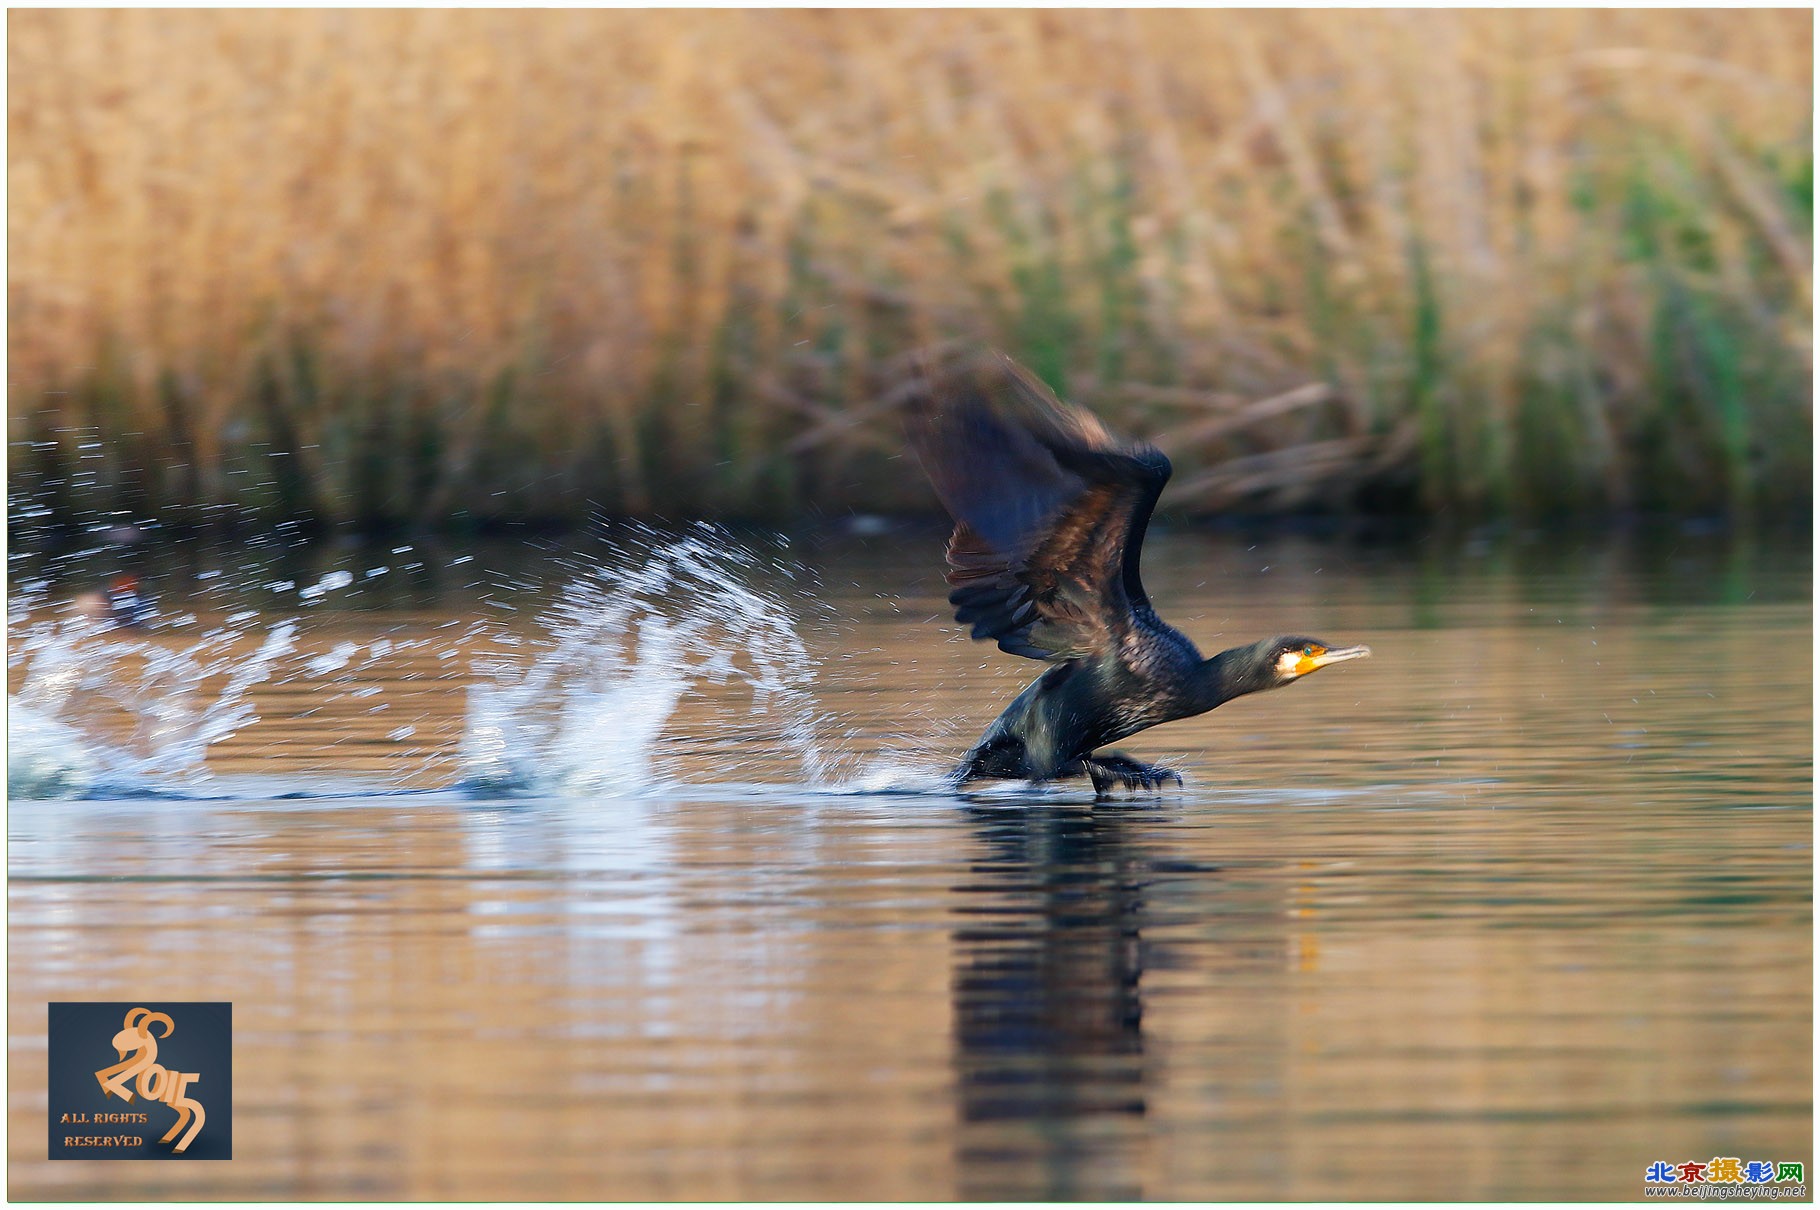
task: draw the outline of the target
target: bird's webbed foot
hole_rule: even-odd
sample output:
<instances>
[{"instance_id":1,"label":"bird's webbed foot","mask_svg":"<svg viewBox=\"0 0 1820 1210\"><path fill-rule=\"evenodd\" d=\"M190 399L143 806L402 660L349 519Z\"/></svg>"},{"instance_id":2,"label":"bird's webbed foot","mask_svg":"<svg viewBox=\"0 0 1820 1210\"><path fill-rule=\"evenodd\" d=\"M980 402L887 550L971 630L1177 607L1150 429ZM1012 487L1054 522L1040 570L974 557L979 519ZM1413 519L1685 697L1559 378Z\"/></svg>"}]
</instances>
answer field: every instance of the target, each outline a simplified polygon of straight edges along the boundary
<instances>
[{"instance_id":1,"label":"bird's webbed foot","mask_svg":"<svg viewBox=\"0 0 1820 1210\"><path fill-rule=\"evenodd\" d=\"M1117 752L1095 754L1086 758L1082 762L1098 794L1104 794L1116 786L1122 785L1127 790L1158 790L1165 782L1172 781L1178 786L1184 783L1178 771L1158 765L1148 765Z\"/></svg>"}]
</instances>

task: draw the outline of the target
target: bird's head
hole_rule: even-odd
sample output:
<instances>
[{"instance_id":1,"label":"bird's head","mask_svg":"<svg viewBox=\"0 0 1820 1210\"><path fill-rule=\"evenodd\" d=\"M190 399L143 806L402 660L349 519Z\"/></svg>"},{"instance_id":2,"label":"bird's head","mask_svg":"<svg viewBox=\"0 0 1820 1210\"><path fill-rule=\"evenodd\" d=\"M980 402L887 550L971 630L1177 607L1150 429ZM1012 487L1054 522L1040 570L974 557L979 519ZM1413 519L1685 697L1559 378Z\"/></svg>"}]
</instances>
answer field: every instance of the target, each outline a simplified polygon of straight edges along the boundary
<instances>
[{"instance_id":1,"label":"bird's head","mask_svg":"<svg viewBox=\"0 0 1820 1210\"><path fill-rule=\"evenodd\" d=\"M1248 693L1283 687L1325 666L1371 655L1367 646L1336 647L1321 640L1303 636L1279 636L1221 653L1215 660L1220 666L1221 696L1226 699Z\"/></svg>"},{"instance_id":2,"label":"bird's head","mask_svg":"<svg viewBox=\"0 0 1820 1210\"><path fill-rule=\"evenodd\" d=\"M1285 636L1269 640L1267 645L1278 686L1286 685L1323 667L1333 664L1371 655L1370 648L1362 645L1335 647L1320 640L1305 637Z\"/></svg>"}]
</instances>

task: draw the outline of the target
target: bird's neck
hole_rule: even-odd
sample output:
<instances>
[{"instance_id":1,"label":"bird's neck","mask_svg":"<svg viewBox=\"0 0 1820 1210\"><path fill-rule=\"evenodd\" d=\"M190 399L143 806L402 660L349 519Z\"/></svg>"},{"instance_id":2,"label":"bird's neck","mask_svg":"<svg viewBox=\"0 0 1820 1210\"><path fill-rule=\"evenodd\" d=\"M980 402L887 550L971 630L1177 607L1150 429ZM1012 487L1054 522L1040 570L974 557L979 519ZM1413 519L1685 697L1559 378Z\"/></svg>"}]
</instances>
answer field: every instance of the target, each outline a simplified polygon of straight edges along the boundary
<instances>
[{"instance_id":1,"label":"bird's neck","mask_svg":"<svg viewBox=\"0 0 1820 1210\"><path fill-rule=\"evenodd\" d=\"M1252 645L1223 650L1200 664L1196 688L1197 705L1201 711L1210 710L1239 696L1269 687L1262 675Z\"/></svg>"}]
</instances>

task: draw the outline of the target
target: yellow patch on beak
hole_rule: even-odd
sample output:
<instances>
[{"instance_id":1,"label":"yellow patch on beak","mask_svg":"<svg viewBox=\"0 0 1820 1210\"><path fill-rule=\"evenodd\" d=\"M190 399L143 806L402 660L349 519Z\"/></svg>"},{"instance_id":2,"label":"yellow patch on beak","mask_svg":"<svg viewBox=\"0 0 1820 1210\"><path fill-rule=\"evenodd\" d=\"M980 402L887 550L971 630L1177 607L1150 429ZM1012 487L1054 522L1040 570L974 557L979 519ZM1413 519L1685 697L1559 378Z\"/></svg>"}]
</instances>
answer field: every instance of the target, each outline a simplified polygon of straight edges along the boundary
<instances>
[{"instance_id":1,"label":"yellow patch on beak","mask_svg":"<svg viewBox=\"0 0 1820 1210\"><path fill-rule=\"evenodd\" d=\"M1302 677L1331 664L1370 655L1370 649L1362 646L1333 648L1310 645L1297 650L1291 649L1280 653L1275 665L1278 675L1285 682Z\"/></svg>"}]
</instances>

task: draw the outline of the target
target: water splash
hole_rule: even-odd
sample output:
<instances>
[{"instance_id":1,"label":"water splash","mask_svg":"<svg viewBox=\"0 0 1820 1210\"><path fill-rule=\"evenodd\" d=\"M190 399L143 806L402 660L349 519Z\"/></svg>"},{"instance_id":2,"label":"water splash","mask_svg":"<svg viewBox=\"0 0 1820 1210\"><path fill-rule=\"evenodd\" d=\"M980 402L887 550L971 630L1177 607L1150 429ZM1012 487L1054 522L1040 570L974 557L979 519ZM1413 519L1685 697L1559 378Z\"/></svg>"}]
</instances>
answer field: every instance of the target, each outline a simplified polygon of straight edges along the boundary
<instances>
[{"instance_id":1,"label":"water splash","mask_svg":"<svg viewBox=\"0 0 1820 1210\"><path fill-rule=\"evenodd\" d=\"M100 778L102 762L94 750L74 728L19 701L15 695L9 699L7 779L8 797L26 799L81 798L91 794Z\"/></svg>"},{"instance_id":2,"label":"water splash","mask_svg":"<svg viewBox=\"0 0 1820 1210\"><path fill-rule=\"evenodd\" d=\"M459 784L471 793L631 794L662 783L668 769L664 742L711 751L719 738L737 732L749 738L754 721L764 724L775 748L799 764L807 781L821 780L826 768L812 697L813 665L784 602L749 585L757 560L713 527L699 526L691 536L637 554L619 549L566 587L554 608L536 622L532 662L503 658L477 669L483 680L470 688ZM750 689L750 711L734 721L686 697L694 684L741 682ZM694 713L686 704L709 712L697 734L677 734L675 724Z\"/></svg>"},{"instance_id":3,"label":"water splash","mask_svg":"<svg viewBox=\"0 0 1820 1210\"><path fill-rule=\"evenodd\" d=\"M853 771L837 779L828 789L832 793L850 795L932 795L951 794L956 789L951 761L944 762L924 753L885 752L860 762Z\"/></svg>"},{"instance_id":4,"label":"water splash","mask_svg":"<svg viewBox=\"0 0 1820 1210\"><path fill-rule=\"evenodd\" d=\"M249 691L269 676L275 663L295 645L296 625L290 620L272 625L261 634L223 625L190 640L124 630L83 618L30 618L41 601L30 591L9 602L9 630L16 638L7 656L17 690L8 696L8 795L37 799L158 793L208 780L204 760L210 747L257 720Z\"/></svg>"},{"instance_id":5,"label":"water splash","mask_svg":"<svg viewBox=\"0 0 1820 1210\"><path fill-rule=\"evenodd\" d=\"M818 793L926 793L943 787L950 760L907 734L885 752L870 748L860 732L841 733L812 696L817 672L784 594L760 586L786 582L771 551L745 547L717 528L700 525L679 538L643 531L582 566L564 564L568 580L549 606L527 618L520 611L537 586L511 580L498 617L449 616L426 629L421 618L392 624L385 636L349 639L345 621L300 627L296 616L367 581L344 569L282 579L199 571L194 591L148 628L130 629L72 616L39 583L11 600L9 659L14 666L8 774L10 792L25 797L197 796L225 785L205 767L211 747L257 723L250 692L263 681L275 710L269 761L257 729L226 750L226 775L252 767L310 770L326 761L345 774L336 745L354 735L371 772L375 753L396 762L382 771L391 788L457 785L471 794L626 795L662 788L781 784ZM286 726L286 712L312 720L305 736L334 736L326 746L307 751ZM274 592L292 612L283 622L249 605ZM282 798L299 790L261 782L260 793Z\"/></svg>"}]
</instances>

